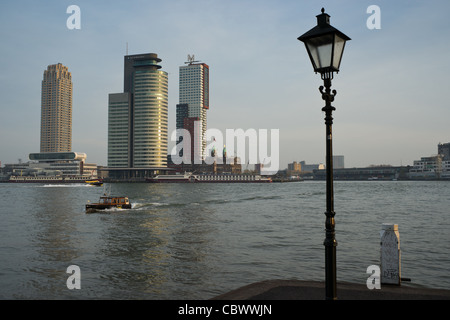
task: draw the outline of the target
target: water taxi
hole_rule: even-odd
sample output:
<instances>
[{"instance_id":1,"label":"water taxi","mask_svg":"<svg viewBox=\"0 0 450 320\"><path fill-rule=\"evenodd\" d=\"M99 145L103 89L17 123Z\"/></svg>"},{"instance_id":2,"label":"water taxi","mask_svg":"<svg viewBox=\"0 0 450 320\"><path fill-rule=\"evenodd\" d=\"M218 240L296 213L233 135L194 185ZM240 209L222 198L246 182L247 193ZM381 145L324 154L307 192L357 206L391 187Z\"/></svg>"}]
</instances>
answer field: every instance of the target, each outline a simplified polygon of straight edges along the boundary
<instances>
[{"instance_id":1,"label":"water taxi","mask_svg":"<svg viewBox=\"0 0 450 320\"><path fill-rule=\"evenodd\" d=\"M99 179L92 179L90 180L89 180L84 181L88 184L95 186L101 186L103 185L103 181Z\"/></svg>"},{"instance_id":2,"label":"water taxi","mask_svg":"<svg viewBox=\"0 0 450 320\"><path fill-rule=\"evenodd\" d=\"M96 212L103 211L107 209L117 208L118 209L128 209L132 208L132 206L128 198L128 197L109 196L105 195L101 196L99 202L97 203L89 203L89 201L86 205L86 213L91 213Z\"/></svg>"}]
</instances>

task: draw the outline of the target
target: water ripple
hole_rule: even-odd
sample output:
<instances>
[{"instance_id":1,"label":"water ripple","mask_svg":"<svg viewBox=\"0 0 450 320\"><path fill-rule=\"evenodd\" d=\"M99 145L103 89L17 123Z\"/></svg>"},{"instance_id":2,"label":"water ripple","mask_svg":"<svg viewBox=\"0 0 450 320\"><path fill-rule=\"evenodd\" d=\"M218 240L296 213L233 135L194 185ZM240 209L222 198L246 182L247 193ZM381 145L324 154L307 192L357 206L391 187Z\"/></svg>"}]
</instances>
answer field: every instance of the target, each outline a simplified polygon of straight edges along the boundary
<instances>
[{"instance_id":1,"label":"water ripple","mask_svg":"<svg viewBox=\"0 0 450 320\"><path fill-rule=\"evenodd\" d=\"M276 278L311 280L323 280L324 268L325 182L310 182L260 185L185 185L111 184L114 194L126 194L133 202L132 209L111 210L104 214L84 214L84 205L87 200L96 201L103 190L84 186L37 186L0 184L0 192L10 198L1 211L1 256L9 258L0 260L0 299L205 299L252 282ZM338 242L338 280L365 283L367 266L379 263L379 234L382 222L399 223L402 258L402 275L412 279L413 285L450 289L450 277L447 272L450 261L450 237L446 231L450 223L448 191L450 184L446 182L335 182L336 237ZM65 285L68 275L65 269L72 264L80 266L82 278L82 289L77 292L68 290Z\"/></svg>"}]
</instances>

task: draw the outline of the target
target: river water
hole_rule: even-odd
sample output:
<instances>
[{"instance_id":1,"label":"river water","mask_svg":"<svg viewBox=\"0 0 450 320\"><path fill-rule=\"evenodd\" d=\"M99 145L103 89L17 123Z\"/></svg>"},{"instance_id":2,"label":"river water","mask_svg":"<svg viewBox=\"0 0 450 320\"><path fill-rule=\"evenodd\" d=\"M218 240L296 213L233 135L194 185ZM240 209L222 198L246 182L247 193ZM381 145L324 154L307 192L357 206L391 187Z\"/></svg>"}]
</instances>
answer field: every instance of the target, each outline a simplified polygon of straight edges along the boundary
<instances>
[{"instance_id":1,"label":"river water","mask_svg":"<svg viewBox=\"0 0 450 320\"><path fill-rule=\"evenodd\" d=\"M105 184L114 195L127 195L134 204L130 210L111 210L106 213L85 214L84 206L87 201L95 202L106 189L87 185L0 184L0 191L3 201L0 212L0 299L207 299L251 283L272 279L324 280L325 181L304 181L288 183L256 184L162 184L128 183ZM410 286L450 289L450 181L370 181L344 182L336 181L335 196L338 280L364 284L369 276L366 272L368 266L379 264L381 223L394 223L399 225L403 277L411 279ZM81 288L69 290L66 283L71 274L66 271L71 264L79 267Z\"/></svg>"}]
</instances>

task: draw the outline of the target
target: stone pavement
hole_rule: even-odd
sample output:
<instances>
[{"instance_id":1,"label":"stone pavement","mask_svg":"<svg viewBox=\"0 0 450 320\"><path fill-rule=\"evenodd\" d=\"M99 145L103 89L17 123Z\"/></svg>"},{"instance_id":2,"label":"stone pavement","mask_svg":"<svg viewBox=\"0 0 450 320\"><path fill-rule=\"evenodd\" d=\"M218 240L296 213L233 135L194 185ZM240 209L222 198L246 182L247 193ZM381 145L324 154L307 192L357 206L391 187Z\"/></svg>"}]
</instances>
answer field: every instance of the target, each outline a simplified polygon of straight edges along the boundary
<instances>
[{"instance_id":1,"label":"stone pavement","mask_svg":"<svg viewBox=\"0 0 450 320\"><path fill-rule=\"evenodd\" d=\"M268 280L248 285L218 296L211 300L325 300L325 282L293 280ZM342 282L338 282L337 287L337 296L338 300L450 300L450 290L434 289L415 287L407 284L403 284L401 286L381 285L381 289L375 289L369 290L365 284L358 284Z\"/></svg>"}]
</instances>

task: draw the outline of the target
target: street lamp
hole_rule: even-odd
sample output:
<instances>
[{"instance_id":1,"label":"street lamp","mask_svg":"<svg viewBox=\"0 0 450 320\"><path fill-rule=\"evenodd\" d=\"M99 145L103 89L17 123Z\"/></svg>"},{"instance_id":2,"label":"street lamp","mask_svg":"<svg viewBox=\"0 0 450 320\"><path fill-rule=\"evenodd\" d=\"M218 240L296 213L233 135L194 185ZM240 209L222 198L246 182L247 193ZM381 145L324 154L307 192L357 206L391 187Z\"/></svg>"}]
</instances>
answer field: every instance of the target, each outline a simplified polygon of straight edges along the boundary
<instances>
[{"instance_id":1,"label":"street lamp","mask_svg":"<svg viewBox=\"0 0 450 320\"><path fill-rule=\"evenodd\" d=\"M326 217L326 237L324 241L325 251L325 271L326 299L337 299L336 290L336 250L337 242L335 238L335 218L333 191L333 170L332 147L332 124L333 122L332 113L335 109L331 104L334 100L336 94L336 90L331 91L331 82L334 72L338 73L346 41L351 40L349 37L330 25L329 21L330 16L326 12L322 7L321 14L317 16L317 25L297 39L304 43L315 72L319 72L324 83L319 89L326 104L321 110L325 112L326 136L326 195L327 209L325 213Z\"/></svg>"}]
</instances>

